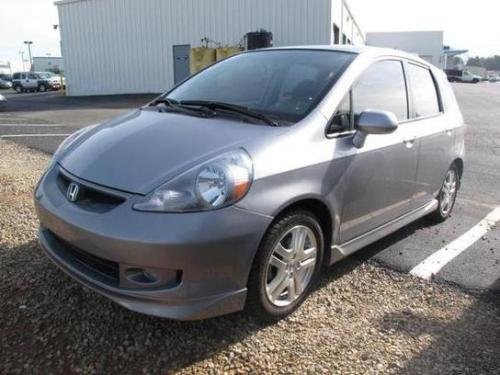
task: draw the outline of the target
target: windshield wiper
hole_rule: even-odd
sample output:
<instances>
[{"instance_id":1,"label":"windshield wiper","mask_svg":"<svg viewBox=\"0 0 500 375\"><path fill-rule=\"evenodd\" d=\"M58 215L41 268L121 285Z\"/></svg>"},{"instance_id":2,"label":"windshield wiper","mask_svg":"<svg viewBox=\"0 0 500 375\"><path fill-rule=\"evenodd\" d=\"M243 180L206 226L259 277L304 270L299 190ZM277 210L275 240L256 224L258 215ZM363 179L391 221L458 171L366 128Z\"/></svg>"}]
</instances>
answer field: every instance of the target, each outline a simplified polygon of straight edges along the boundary
<instances>
[{"instance_id":1,"label":"windshield wiper","mask_svg":"<svg viewBox=\"0 0 500 375\"><path fill-rule=\"evenodd\" d=\"M173 99L168 98L164 97L161 97L154 100L150 103L149 102L149 106L156 106L159 104L163 104L170 107L174 107L178 105L179 103L179 102Z\"/></svg>"},{"instance_id":2,"label":"windshield wiper","mask_svg":"<svg viewBox=\"0 0 500 375\"><path fill-rule=\"evenodd\" d=\"M240 114L249 117L260 120L268 125L276 127L280 125L265 115L255 112L251 110L246 107L227 103L214 101L194 100L184 100L179 102L180 105L187 106L195 106L204 107L213 110L219 109Z\"/></svg>"},{"instance_id":3,"label":"windshield wiper","mask_svg":"<svg viewBox=\"0 0 500 375\"><path fill-rule=\"evenodd\" d=\"M182 113L201 115L205 117L211 117L215 116L215 112L207 108L195 108L184 105L173 99L165 97L161 97L156 99L149 104L150 107L157 106L160 104L164 104L167 108L170 111Z\"/></svg>"}]
</instances>

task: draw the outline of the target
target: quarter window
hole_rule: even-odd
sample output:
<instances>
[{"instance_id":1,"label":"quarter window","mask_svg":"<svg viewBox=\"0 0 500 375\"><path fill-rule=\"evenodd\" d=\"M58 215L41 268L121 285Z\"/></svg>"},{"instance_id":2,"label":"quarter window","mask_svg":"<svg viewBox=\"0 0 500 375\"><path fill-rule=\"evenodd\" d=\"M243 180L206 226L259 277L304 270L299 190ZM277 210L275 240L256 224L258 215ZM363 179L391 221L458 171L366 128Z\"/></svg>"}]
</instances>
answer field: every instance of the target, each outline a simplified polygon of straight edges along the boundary
<instances>
[{"instance_id":1,"label":"quarter window","mask_svg":"<svg viewBox=\"0 0 500 375\"><path fill-rule=\"evenodd\" d=\"M329 125L327 132L329 135L342 132L351 130L352 126L352 121L351 98L351 93L349 92L339 105Z\"/></svg>"},{"instance_id":2,"label":"quarter window","mask_svg":"<svg viewBox=\"0 0 500 375\"><path fill-rule=\"evenodd\" d=\"M415 117L424 117L438 114L440 111L439 101L436 86L431 72L429 69L409 63L408 68L412 88Z\"/></svg>"},{"instance_id":3,"label":"quarter window","mask_svg":"<svg viewBox=\"0 0 500 375\"><path fill-rule=\"evenodd\" d=\"M353 88L352 92L353 98L353 110L356 118L364 111L368 109L389 111L394 113L400 122L408 119L408 104L406 84L402 62L394 60L387 60L375 63L365 71Z\"/></svg>"}]
</instances>

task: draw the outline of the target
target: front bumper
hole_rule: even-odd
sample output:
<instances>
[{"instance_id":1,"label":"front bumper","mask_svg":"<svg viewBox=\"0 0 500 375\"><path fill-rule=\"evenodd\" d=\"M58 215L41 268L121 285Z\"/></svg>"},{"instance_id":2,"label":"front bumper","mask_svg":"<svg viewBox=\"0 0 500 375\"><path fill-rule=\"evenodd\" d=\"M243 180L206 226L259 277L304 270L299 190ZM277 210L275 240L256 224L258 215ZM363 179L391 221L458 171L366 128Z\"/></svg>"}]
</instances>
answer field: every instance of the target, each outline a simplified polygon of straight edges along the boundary
<instances>
[{"instance_id":1,"label":"front bumper","mask_svg":"<svg viewBox=\"0 0 500 375\"><path fill-rule=\"evenodd\" d=\"M170 214L147 213L131 210L136 196L129 194L124 202L109 210L97 210L69 202L57 182L60 167L54 166L44 176L35 193L35 204L40 223L39 239L42 247L51 260L79 282L131 310L146 314L182 320L202 319L241 310L245 304L247 280L256 249L272 218L234 207L202 213ZM145 284L129 282L128 271L140 269L152 270L161 275L159 283ZM114 280L106 270L114 266L116 273ZM83 184L97 186L72 176L75 181ZM82 252L85 257L75 255Z\"/></svg>"}]
</instances>

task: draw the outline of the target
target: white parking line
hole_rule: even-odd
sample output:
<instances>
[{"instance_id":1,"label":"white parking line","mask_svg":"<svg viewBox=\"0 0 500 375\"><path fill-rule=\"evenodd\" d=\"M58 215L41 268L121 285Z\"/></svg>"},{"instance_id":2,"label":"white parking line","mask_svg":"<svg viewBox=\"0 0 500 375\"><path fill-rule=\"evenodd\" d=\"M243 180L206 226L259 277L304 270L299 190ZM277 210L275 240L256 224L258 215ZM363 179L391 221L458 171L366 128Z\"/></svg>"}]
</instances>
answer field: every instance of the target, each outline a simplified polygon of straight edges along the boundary
<instances>
[{"instance_id":1,"label":"white parking line","mask_svg":"<svg viewBox=\"0 0 500 375\"><path fill-rule=\"evenodd\" d=\"M492 211L482 220L468 231L421 262L410 271L412 275L429 280L435 275L448 263L472 245L486 234L490 230L491 230L500 219L500 207L497 207Z\"/></svg>"},{"instance_id":2,"label":"white parking line","mask_svg":"<svg viewBox=\"0 0 500 375\"><path fill-rule=\"evenodd\" d=\"M72 134L59 134L55 133L57 134L22 134L4 135L0 135L0 138L12 138L31 137L66 137Z\"/></svg>"},{"instance_id":3,"label":"white parking line","mask_svg":"<svg viewBox=\"0 0 500 375\"><path fill-rule=\"evenodd\" d=\"M65 125L55 124L32 124L20 123L16 124L2 123L1 122L0 127L13 127L17 126L22 127L60 127Z\"/></svg>"}]
</instances>

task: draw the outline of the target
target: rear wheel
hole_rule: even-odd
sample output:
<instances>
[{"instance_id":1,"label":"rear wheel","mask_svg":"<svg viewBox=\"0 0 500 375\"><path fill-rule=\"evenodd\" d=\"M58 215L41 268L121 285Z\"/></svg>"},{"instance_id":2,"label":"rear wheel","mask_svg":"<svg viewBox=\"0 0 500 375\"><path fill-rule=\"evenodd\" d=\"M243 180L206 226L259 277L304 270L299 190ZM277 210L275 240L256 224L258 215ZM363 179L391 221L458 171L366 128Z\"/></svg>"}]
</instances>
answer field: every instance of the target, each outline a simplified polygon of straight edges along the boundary
<instances>
[{"instance_id":1,"label":"rear wheel","mask_svg":"<svg viewBox=\"0 0 500 375\"><path fill-rule=\"evenodd\" d=\"M23 88L21 86L17 85L14 87L14 89L17 93L21 93L23 92Z\"/></svg>"},{"instance_id":2,"label":"rear wheel","mask_svg":"<svg viewBox=\"0 0 500 375\"><path fill-rule=\"evenodd\" d=\"M460 183L460 177L456 166L455 164L450 167L447 173L438 197L438 209L430 215L430 218L437 222L441 222L445 220L450 217L455 204L457 194Z\"/></svg>"},{"instance_id":3,"label":"rear wheel","mask_svg":"<svg viewBox=\"0 0 500 375\"><path fill-rule=\"evenodd\" d=\"M306 211L294 211L284 216L273 224L267 232L254 261L249 280L247 306L257 317L267 321L280 319L295 311L305 299L311 290L320 273L322 261L324 240L321 228L315 216Z\"/></svg>"}]
</instances>

